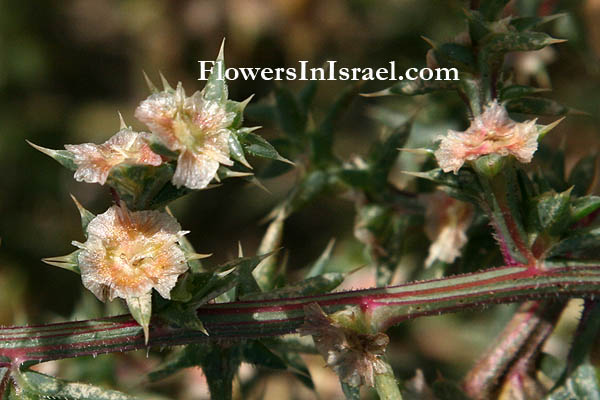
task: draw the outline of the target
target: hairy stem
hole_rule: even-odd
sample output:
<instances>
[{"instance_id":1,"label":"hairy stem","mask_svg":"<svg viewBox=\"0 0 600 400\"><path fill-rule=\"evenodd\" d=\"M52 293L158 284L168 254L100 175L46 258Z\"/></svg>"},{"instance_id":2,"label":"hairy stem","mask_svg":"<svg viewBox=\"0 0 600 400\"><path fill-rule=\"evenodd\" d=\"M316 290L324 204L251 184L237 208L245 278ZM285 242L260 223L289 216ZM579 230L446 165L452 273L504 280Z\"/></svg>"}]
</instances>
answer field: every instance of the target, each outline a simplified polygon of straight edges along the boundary
<instances>
[{"instance_id":1,"label":"hairy stem","mask_svg":"<svg viewBox=\"0 0 600 400\"><path fill-rule=\"evenodd\" d=\"M539 268L528 266L515 266L495 268L475 273L428 281L412 283L396 286L285 299L243 301L204 305L197 312L212 340L239 339L276 336L295 332L304 320L304 306L316 302L328 313L351 307L361 310L374 331L382 331L399 322L423 316L477 308L492 304L519 302L530 299L557 297L563 298L597 296L600 292L600 266L583 265L574 267ZM128 315L91 320L32 326L0 328L0 369L64 358L145 349L143 329ZM210 338L201 332L174 327L156 318L151 323L149 346L164 347L199 342Z\"/></svg>"},{"instance_id":2,"label":"hairy stem","mask_svg":"<svg viewBox=\"0 0 600 400\"><path fill-rule=\"evenodd\" d=\"M402 396L400 391L399 386L396 380L392 369L390 365L385 361L387 372L380 374L376 375L375 380L375 387L379 396L380 400L402 400Z\"/></svg>"},{"instance_id":3,"label":"hairy stem","mask_svg":"<svg viewBox=\"0 0 600 400\"><path fill-rule=\"evenodd\" d=\"M518 378L529 372L528 368L545 340L552 330L565 304L564 302L547 302L531 301L522 305L493 345L465 377L463 385L467 394L476 399L482 399L491 398L502 382L502 378L507 375L509 379Z\"/></svg>"}]
</instances>

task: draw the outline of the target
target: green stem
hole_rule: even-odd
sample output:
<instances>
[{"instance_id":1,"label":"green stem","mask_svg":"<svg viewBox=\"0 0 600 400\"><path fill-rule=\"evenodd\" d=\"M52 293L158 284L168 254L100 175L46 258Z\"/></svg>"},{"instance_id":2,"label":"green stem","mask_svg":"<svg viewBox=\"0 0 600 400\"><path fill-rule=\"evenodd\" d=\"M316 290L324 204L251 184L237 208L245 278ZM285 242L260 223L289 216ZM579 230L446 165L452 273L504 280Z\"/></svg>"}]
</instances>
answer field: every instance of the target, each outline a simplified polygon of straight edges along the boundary
<instances>
[{"instance_id":1,"label":"green stem","mask_svg":"<svg viewBox=\"0 0 600 400\"><path fill-rule=\"evenodd\" d=\"M390 365L384 360L387 371L385 373L377 374L375 377L375 387L379 396L380 400L402 400L402 396L397 382L392 369Z\"/></svg>"},{"instance_id":2,"label":"green stem","mask_svg":"<svg viewBox=\"0 0 600 400\"><path fill-rule=\"evenodd\" d=\"M396 286L285 299L243 301L205 305L198 309L198 315L212 339L239 339L277 336L295 332L304 322L303 307L316 301L327 314L353 306L365 313L373 331L382 331L399 322L425 316L479 308L492 304L519 302L530 299L557 297L564 298L597 296L600 292L600 266L584 266L579 267L557 268L538 268L527 266L502 267L443 279L412 283ZM0 368L74 357L128 351L147 348L141 327L128 315L92 320L33 326L0 328ZM201 342L209 338L203 332L178 328L156 318L151 322L149 346L162 347Z\"/></svg>"},{"instance_id":3,"label":"green stem","mask_svg":"<svg viewBox=\"0 0 600 400\"><path fill-rule=\"evenodd\" d=\"M495 237L499 243L505 262L509 265L525 264L532 265L537 263L528 244L528 238L522 220L521 211L518 206L521 202L516 177L516 171L510 159L489 156L480 158L474 166L477 172L484 196L481 206L489 217L495 232Z\"/></svg>"}]
</instances>

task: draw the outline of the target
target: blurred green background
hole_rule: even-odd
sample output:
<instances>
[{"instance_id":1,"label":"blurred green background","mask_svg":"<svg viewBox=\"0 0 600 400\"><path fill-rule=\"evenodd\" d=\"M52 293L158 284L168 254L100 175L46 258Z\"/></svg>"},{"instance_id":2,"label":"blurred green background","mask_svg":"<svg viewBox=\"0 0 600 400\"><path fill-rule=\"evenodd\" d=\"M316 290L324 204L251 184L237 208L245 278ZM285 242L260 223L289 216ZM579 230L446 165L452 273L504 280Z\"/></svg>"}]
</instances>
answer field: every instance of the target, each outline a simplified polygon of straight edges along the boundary
<instances>
[{"instance_id":1,"label":"blurred green background","mask_svg":"<svg viewBox=\"0 0 600 400\"><path fill-rule=\"evenodd\" d=\"M144 127L132 117L136 104L148 95L141 70L157 81L159 70L173 83L181 80L189 93L201 88L197 60L214 60L222 38L226 38L226 62L235 67L287 67L305 59L314 66L333 59L345 66L378 67L394 60L403 68L424 66L428 46L421 36L441 41L452 39L465 29L461 10L468 5L463 1L410 0L37 0L0 0L0 237L0 324L44 322L69 318L77 308L79 317L89 317L94 306L98 315L107 312L82 292L79 276L44 265L39 259L72 252L71 240L82 240L78 214L68 194L73 193L90 211L101 213L111 204L108 188L73 181L71 173L27 145L25 139L48 148L61 148L65 143L102 142L118 130L117 110L123 114L127 123L140 130ZM570 155L568 163L597 150L600 120L600 0L576 1L545 1L513 1L510 8L529 15L568 12L566 16L544 27L550 34L569 41L542 53L514 54L510 57L517 81L554 89L546 95L589 115L571 115L546 140L553 146L563 141ZM215 263L236 255L239 240L248 254L253 254L265 228L260 221L294 184L293 173L264 183L271 193L238 181L229 181L219 188L196 193L177 202L172 209L200 253L213 252ZM414 142L426 142L449 127L465 127L465 110L454 94L427 97L371 99L357 98L337 133L337 153L344 158L363 153L381 128L381 120L390 122L418 111ZM400 327L391 352L401 366L400 378L410 377L417 366L433 377L439 368L457 379L501 324L469 332L451 316L415 322L407 333ZM289 218L283 245L288 250L291 273L317 258L331 237L338 238L334 262L340 268L352 269L369 262L352 233L354 213L352 204L342 199L325 198ZM254 93L254 102L269 102L274 82L238 80L230 83L230 99L241 100ZM315 116L344 88L344 82L321 82ZM368 82L362 92L384 89L389 82ZM372 285L368 273L352 281L353 287ZM277 138L278 131L268 124L259 133L267 138ZM113 364L109 364L106 381L114 382ZM301 82L283 83L296 90ZM507 315L510 306L496 312ZM140 369L148 368L142 356ZM435 333L445 329L443 339ZM94 366L92 376L100 376ZM135 356L124 363L135 363Z\"/></svg>"}]
</instances>

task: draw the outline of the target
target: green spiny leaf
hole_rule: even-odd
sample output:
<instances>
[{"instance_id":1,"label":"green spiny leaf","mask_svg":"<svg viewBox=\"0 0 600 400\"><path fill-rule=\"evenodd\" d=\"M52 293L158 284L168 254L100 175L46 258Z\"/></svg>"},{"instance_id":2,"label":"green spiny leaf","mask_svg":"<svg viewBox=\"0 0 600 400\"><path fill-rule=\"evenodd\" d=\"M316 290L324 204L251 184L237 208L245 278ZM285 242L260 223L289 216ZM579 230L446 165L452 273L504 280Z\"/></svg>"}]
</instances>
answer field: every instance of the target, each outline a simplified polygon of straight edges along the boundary
<instances>
[{"instance_id":1,"label":"green spiny leaf","mask_svg":"<svg viewBox=\"0 0 600 400\"><path fill-rule=\"evenodd\" d=\"M280 86L275 89L276 109L279 124L284 133L289 136L298 140L302 137L306 129L307 117L305 112L291 91L283 86Z\"/></svg>"},{"instance_id":2,"label":"green spiny leaf","mask_svg":"<svg viewBox=\"0 0 600 400\"><path fill-rule=\"evenodd\" d=\"M37 150L49 156L66 168L72 171L78 170L74 160L75 158L72 153L66 150L54 150L45 148L37 145L29 141L26 142Z\"/></svg>"},{"instance_id":3,"label":"green spiny leaf","mask_svg":"<svg viewBox=\"0 0 600 400\"><path fill-rule=\"evenodd\" d=\"M547 23L564 16L568 14L562 13L541 17L519 17L511 19L510 25L519 31L523 31L536 28L543 24Z\"/></svg>"},{"instance_id":4,"label":"green spiny leaf","mask_svg":"<svg viewBox=\"0 0 600 400\"><path fill-rule=\"evenodd\" d=\"M483 44L485 50L494 53L504 53L516 51L528 51L537 50L553 44L564 42L564 40L556 39L542 32L508 32L506 33L497 33L490 36Z\"/></svg>"},{"instance_id":5,"label":"green spiny leaf","mask_svg":"<svg viewBox=\"0 0 600 400\"><path fill-rule=\"evenodd\" d=\"M534 97L524 97L508 101L505 106L508 111L517 113L538 115L551 116L561 116L565 115L569 112L569 108L553 100L544 98Z\"/></svg>"},{"instance_id":6,"label":"green spiny leaf","mask_svg":"<svg viewBox=\"0 0 600 400\"><path fill-rule=\"evenodd\" d=\"M202 92L204 99L215 101L221 105L225 105L227 100L228 95L227 86L224 78L225 74L224 49L225 40L223 40L215 64L204 88ZM221 77L224 79L217 79Z\"/></svg>"},{"instance_id":7,"label":"green spiny leaf","mask_svg":"<svg viewBox=\"0 0 600 400\"><path fill-rule=\"evenodd\" d=\"M47 399L78 400L133 400L138 398L117 391L105 389L86 384L66 382L47 375L32 371L18 371L13 373L13 377L22 391L33 398Z\"/></svg>"},{"instance_id":8,"label":"green spiny leaf","mask_svg":"<svg viewBox=\"0 0 600 400\"><path fill-rule=\"evenodd\" d=\"M72 195L71 196L71 197L75 204L80 214L82 227L84 233L87 239L87 228L91 220L95 218L96 216L92 213L83 207L76 198Z\"/></svg>"},{"instance_id":9,"label":"green spiny leaf","mask_svg":"<svg viewBox=\"0 0 600 400\"><path fill-rule=\"evenodd\" d=\"M53 257L47 258L42 259L43 262L50 265L65 269L78 274L82 274L81 273L79 266L78 256L81 250L79 249L69 254L64 256Z\"/></svg>"},{"instance_id":10,"label":"green spiny leaf","mask_svg":"<svg viewBox=\"0 0 600 400\"><path fill-rule=\"evenodd\" d=\"M540 229L547 231L551 234L554 235L560 234L567 226L571 221L570 204L571 188L566 191L561 193L543 193L537 200L536 205L537 213Z\"/></svg>"},{"instance_id":11,"label":"green spiny leaf","mask_svg":"<svg viewBox=\"0 0 600 400\"><path fill-rule=\"evenodd\" d=\"M273 146L262 137L247 130L240 129L238 132L238 139L244 148L245 152L254 156L259 157L276 160L292 164L292 162L281 156Z\"/></svg>"},{"instance_id":12,"label":"green spiny leaf","mask_svg":"<svg viewBox=\"0 0 600 400\"><path fill-rule=\"evenodd\" d=\"M518 85L516 84L514 85L507 86L501 89L499 95L499 99L502 101L512 100L546 91L548 89L535 88L530 86L522 85Z\"/></svg>"},{"instance_id":13,"label":"green spiny leaf","mask_svg":"<svg viewBox=\"0 0 600 400\"><path fill-rule=\"evenodd\" d=\"M244 361L260 366L272 369L281 370L285 370L287 367L287 363L280 357L272 351L260 341L256 340L252 340L245 344L242 349L242 357Z\"/></svg>"},{"instance_id":14,"label":"green spiny leaf","mask_svg":"<svg viewBox=\"0 0 600 400\"><path fill-rule=\"evenodd\" d=\"M589 193L596 181L598 174L598 155L594 154L583 158L578 161L571 171L567 180L568 185L574 187L573 192L574 196L583 196Z\"/></svg>"},{"instance_id":15,"label":"green spiny leaf","mask_svg":"<svg viewBox=\"0 0 600 400\"><path fill-rule=\"evenodd\" d=\"M129 310L133 317L140 326L142 326L144 332L145 342L148 343L149 337L149 326L151 318L152 312L152 302L151 293L150 293L137 297L130 297L126 298L126 302Z\"/></svg>"},{"instance_id":16,"label":"green spiny leaf","mask_svg":"<svg viewBox=\"0 0 600 400\"><path fill-rule=\"evenodd\" d=\"M436 46L434 50L435 58L441 66L457 67L463 70L475 67L475 60L472 48L467 46L455 43L445 43L438 46Z\"/></svg>"},{"instance_id":17,"label":"green spiny leaf","mask_svg":"<svg viewBox=\"0 0 600 400\"><path fill-rule=\"evenodd\" d=\"M333 248L335 244L335 239L332 238L328 243L326 247L322 253L319 257L313 264L310 269L305 278L310 278L318 276L323 274L327 265L330 261Z\"/></svg>"},{"instance_id":18,"label":"green spiny leaf","mask_svg":"<svg viewBox=\"0 0 600 400\"><path fill-rule=\"evenodd\" d=\"M600 196L584 196L586 197L581 197L574 200L571 205L573 220L574 223L589 215L600 208Z\"/></svg>"},{"instance_id":19,"label":"green spiny leaf","mask_svg":"<svg viewBox=\"0 0 600 400\"><path fill-rule=\"evenodd\" d=\"M481 2L479 10L483 17L489 21L493 21L499 18L503 10L508 2L508 0L485 0Z\"/></svg>"},{"instance_id":20,"label":"green spiny leaf","mask_svg":"<svg viewBox=\"0 0 600 400\"><path fill-rule=\"evenodd\" d=\"M596 400L600 400L600 386L595 368L590 363L586 363L579 366L568 378L563 385L554 390L545 400L572 400L577 399Z\"/></svg>"}]
</instances>

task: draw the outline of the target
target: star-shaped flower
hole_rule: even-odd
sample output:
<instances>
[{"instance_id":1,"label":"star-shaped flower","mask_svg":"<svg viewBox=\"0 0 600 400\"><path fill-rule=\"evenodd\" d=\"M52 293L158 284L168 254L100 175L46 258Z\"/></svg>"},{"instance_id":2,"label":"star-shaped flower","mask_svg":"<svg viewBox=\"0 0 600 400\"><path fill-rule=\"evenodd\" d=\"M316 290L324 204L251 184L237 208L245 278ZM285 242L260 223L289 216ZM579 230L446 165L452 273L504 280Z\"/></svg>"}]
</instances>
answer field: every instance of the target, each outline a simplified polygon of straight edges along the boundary
<instances>
[{"instance_id":1,"label":"star-shaped flower","mask_svg":"<svg viewBox=\"0 0 600 400\"><path fill-rule=\"evenodd\" d=\"M169 299L171 290L175 285L179 276L188 270L186 255L178 242L187 232L181 230L179 223L170 215L157 211L144 211L130 212L123 203L110 208L90 221L87 230L87 241L83 243L73 242L75 246L80 248L78 259L83 285L102 301L111 300L117 297L128 300L132 298L149 297L153 288L164 298Z\"/></svg>"},{"instance_id":2,"label":"star-shaped flower","mask_svg":"<svg viewBox=\"0 0 600 400\"><path fill-rule=\"evenodd\" d=\"M103 185L106 181L112 168L121 164L147 165L158 166L162 164L162 158L151 150L147 142L150 134L134 132L130 128L124 127L107 141L102 144L96 144L88 143L76 145L65 145L65 149L73 155L77 169L74 176L76 180L91 183L99 183Z\"/></svg>"},{"instance_id":3,"label":"star-shaped flower","mask_svg":"<svg viewBox=\"0 0 600 400\"><path fill-rule=\"evenodd\" d=\"M449 130L447 135L438 137L440 144L439 149L434 153L439 165L443 171L457 173L466 161L474 160L483 155L494 154L505 156L511 155L521 162L526 163L530 162L538 146L538 137L540 132L536 126L536 119L520 123L510 119L505 108L496 101L492 101L485 109L483 113L475 118L467 130L462 132Z\"/></svg>"},{"instance_id":4,"label":"star-shaped flower","mask_svg":"<svg viewBox=\"0 0 600 400\"><path fill-rule=\"evenodd\" d=\"M135 112L135 116L149 128L164 144L169 150L179 153L176 170L172 180L173 184L178 187L184 186L191 189L201 189L206 187L215 176L220 164L231 166L234 162L230 159L229 140L231 133L230 128L236 116L234 112L227 111L226 105L206 98L202 92L198 91L188 98L180 82L175 90L167 86L160 92L151 95L139 105Z\"/></svg>"}]
</instances>

